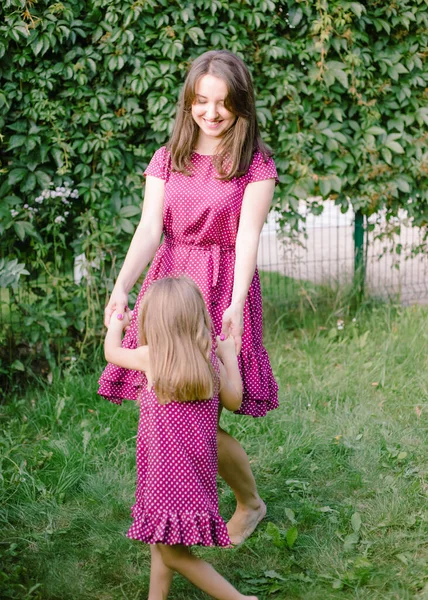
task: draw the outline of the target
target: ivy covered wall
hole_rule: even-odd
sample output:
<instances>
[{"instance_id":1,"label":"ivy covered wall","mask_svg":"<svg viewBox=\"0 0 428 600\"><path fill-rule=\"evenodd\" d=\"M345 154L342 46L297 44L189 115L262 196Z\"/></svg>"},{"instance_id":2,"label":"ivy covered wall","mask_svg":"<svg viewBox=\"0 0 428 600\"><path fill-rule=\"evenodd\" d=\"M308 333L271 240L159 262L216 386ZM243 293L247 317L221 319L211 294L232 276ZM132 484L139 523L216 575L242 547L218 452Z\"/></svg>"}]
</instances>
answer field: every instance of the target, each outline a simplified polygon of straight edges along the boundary
<instances>
[{"instance_id":1,"label":"ivy covered wall","mask_svg":"<svg viewBox=\"0 0 428 600\"><path fill-rule=\"evenodd\" d=\"M428 17L425 0L368 0L363 3L338 0L195 0L191 3L174 0L72 0L63 2L4 0L0 8L0 154L0 214L1 252L5 259L17 259L31 274L20 278L36 282L41 275L64 283L59 274L84 252L103 304L102 289L110 285L138 219L143 192L143 170L155 149L167 140L173 121L177 96L191 59L209 49L225 48L241 55L251 69L257 93L257 106L265 140L273 147L281 181L275 200L285 223L297 227L297 199L312 196L332 197L345 208L349 201L367 215L385 208L390 215L403 206L420 226L428 221L427 173L428 73L426 68ZM313 211L322 209L314 202Z\"/></svg>"}]
</instances>

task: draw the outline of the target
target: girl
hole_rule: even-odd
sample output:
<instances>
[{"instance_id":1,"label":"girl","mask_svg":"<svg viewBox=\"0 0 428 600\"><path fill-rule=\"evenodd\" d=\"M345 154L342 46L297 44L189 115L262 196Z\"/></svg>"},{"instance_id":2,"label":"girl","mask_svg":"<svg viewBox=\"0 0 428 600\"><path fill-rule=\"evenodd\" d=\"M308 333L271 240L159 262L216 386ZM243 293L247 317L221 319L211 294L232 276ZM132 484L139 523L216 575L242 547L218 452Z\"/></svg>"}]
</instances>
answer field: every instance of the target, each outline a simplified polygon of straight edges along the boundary
<instances>
[{"instance_id":1,"label":"girl","mask_svg":"<svg viewBox=\"0 0 428 600\"><path fill-rule=\"evenodd\" d=\"M202 292L217 335L221 333L234 338L243 384L243 401L238 413L259 417L277 407L277 385L273 376L267 353L262 344L262 307L259 277L255 266L260 232L270 207L277 175L274 163L260 136L256 116L253 88L248 70L240 58L227 51L210 51L202 55L192 64L180 98L175 126L169 144L156 151L147 169L143 213L105 311L105 323L107 327L114 311L123 314L128 301L128 293L155 254L136 303L137 308L152 281L170 275L187 274L197 283ZM265 514L266 508L258 493L246 454L237 441L220 428L218 432L219 472L236 495L237 508L227 528L232 543L238 544L250 535ZM119 405L124 398L137 399L140 377L137 372L109 364L101 376L99 393ZM123 340L124 348L137 348L137 322L135 317ZM164 236L163 244L158 248L162 232Z\"/></svg>"},{"instance_id":2,"label":"girl","mask_svg":"<svg viewBox=\"0 0 428 600\"><path fill-rule=\"evenodd\" d=\"M174 571L178 571L200 589L220 600L258 599L242 595L209 565L191 554L188 547L192 545L215 546L228 546L230 542L225 524L219 514L216 484L217 462L216 430L219 401L230 410L238 410L242 400L242 386L232 337L225 341L218 339L219 363L212 351L211 323L201 294L195 283L187 277L162 279L150 285L141 304L137 320L141 345L134 350L121 348L122 329L129 324L129 312L121 313L113 312L105 342L105 356L112 364L144 374L140 394L140 417L137 439L137 481L136 502L132 509L134 521L127 536L151 544L151 568L149 600L164 600L168 595Z\"/></svg>"}]
</instances>

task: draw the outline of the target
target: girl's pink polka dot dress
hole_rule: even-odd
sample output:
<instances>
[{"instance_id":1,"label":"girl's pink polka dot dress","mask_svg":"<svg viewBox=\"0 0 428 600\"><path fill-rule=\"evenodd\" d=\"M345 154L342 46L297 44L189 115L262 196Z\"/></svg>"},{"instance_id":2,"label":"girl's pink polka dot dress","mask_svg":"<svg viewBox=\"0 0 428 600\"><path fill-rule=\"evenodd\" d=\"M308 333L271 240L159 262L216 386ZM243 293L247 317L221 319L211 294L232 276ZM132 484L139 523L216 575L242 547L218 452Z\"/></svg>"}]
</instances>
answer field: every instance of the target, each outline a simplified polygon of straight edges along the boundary
<instances>
[{"instance_id":1,"label":"girl's pink polka dot dress","mask_svg":"<svg viewBox=\"0 0 428 600\"><path fill-rule=\"evenodd\" d=\"M154 155L144 174L164 179L165 183L163 222L164 241L157 250L138 297L134 311L134 319L123 340L123 347L134 348L138 346L138 334L137 317L139 304L150 283L160 278L185 274L192 278L200 288L212 319L216 335L221 332L222 315L231 302L234 276L235 246L243 197L246 187L249 183L273 178L277 180L275 164L271 158L265 162L261 153L256 151L247 174L229 181L219 181L211 156L193 153L191 161L194 168L192 176L171 171L170 152L163 146ZM278 387L274 378L267 353L262 344L262 302L259 277L256 269L244 307L244 326L241 351L238 360L243 382L243 402L238 413L260 417L278 406ZM115 403L121 404L123 399L136 399L141 385L141 373L108 364L99 381L100 387L98 393Z\"/></svg>"},{"instance_id":2,"label":"girl's pink polka dot dress","mask_svg":"<svg viewBox=\"0 0 428 600\"><path fill-rule=\"evenodd\" d=\"M126 535L131 538L150 544L221 546L228 546L230 542L226 526L218 511L218 498L216 482L217 468L217 422L219 406L218 394L209 400L190 402L173 402L163 405L159 404L154 390L148 390L145 377L141 392L140 416L137 438L137 478L136 501L132 509L133 523ZM218 376L218 360L213 356L213 364Z\"/></svg>"}]
</instances>

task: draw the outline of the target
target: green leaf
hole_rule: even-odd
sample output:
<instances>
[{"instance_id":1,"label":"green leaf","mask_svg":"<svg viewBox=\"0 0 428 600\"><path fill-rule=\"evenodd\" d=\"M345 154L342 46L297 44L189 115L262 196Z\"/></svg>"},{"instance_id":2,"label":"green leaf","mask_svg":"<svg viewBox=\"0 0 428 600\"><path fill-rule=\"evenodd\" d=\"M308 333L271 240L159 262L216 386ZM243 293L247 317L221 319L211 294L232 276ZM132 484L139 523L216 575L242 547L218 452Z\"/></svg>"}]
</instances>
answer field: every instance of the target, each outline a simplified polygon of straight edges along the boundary
<instances>
[{"instance_id":1,"label":"green leaf","mask_svg":"<svg viewBox=\"0 0 428 600\"><path fill-rule=\"evenodd\" d=\"M281 581L286 581L286 579L280 575L280 574L273 570L269 570L264 572L265 577L276 580Z\"/></svg>"},{"instance_id":2,"label":"green leaf","mask_svg":"<svg viewBox=\"0 0 428 600\"><path fill-rule=\"evenodd\" d=\"M34 173L30 173L23 185L21 187L21 191L26 192L32 191L35 188L37 181L35 176Z\"/></svg>"},{"instance_id":3,"label":"green leaf","mask_svg":"<svg viewBox=\"0 0 428 600\"><path fill-rule=\"evenodd\" d=\"M344 543L343 546L345 552L349 552L353 550L354 550L355 545L359 542L359 537L358 533L355 532L345 537Z\"/></svg>"},{"instance_id":4,"label":"green leaf","mask_svg":"<svg viewBox=\"0 0 428 600\"><path fill-rule=\"evenodd\" d=\"M303 15L302 7L298 6L293 6L289 11L288 15L288 19L291 27L297 27L302 19Z\"/></svg>"},{"instance_id":5,"label":"green leaf","mask_svg":"<svg viewBox=\"0 0 428 600\"><path fill-rule=\"evenodd\" d=\"M411 188L410 187L409 183L405 180L401 178L397 178L399 179L396 179L396 182L398 189L404 193L410 193Z\"/></svg>"},{"instance_id":6,"label":"green leaf","mask_svg":"<svg viewBox=\"0 0 428 600\"><path fill-rule=\"evenodd\" d=\"M13 149L18 148L24 145L28 139L26 135L12 135L10 139L8 149L9 151Z\"/></svg>"},{"instance_id":7,"label":"green leaf","mask_svg":"<svg viewBox=\"0 0 428 600\"><path fill-rule=\"evenodd\" d=\"M51 179L48 174L43 171L38 170L35 172L35 176L37 180L38 185L42 188L44 189L48 188L50 183Z\"/></svg>"},{"instance_id":8,"label":"green leaf","mask_svg":"<svg viewBox=\"0 0 428 600\"><path fill-rule=\"evenodd\" d=\"M365 6L360 3L355 2L351 2L350 4L350 8L359 19L364 11L365 13L366 11L366 10Z\"/></svg>"},{"instance_id":9,"label":"green leaf","mask_svg":"<svg viewBox=\"0 0 428 600\"><path fill-rule=\"evenodd\" d=\"M287 517L294 525L295 521L296 523L295 514L293 510L289 508L285 508L285 513Z\"/></svg>"},{"instance_id":10,"label":"green leaf","mask_svg":"<svg viewBox=\"0 0 428 600\"><path fill-rule=\"evenodd\" d=\"M333 71L335 79L339 81L343 87L347 88L349 87L347 74L344 71L340 70L337 70Z\"/></svg>"},{"instance_id":11,"label":"green leaf","mask_svg":"<svg viewBox=\"0 0 428 600\"><path fill-rule=\"evenodd\" d=\"M366 133L374 135L379 135L386 134L386 132L383 128L376 126L371 126L364 132Z\"/></svg>"},{"instance_id":12,"label":"green leaf","mask_svg":"<svg viewBox=\"0 0 428 600\"><path fill-rule=\"evenodd\" d=\"M120 224L121 229L126 233L133 234L135 229L134 224L133 226L132 222L125 218L121 218L119 222Z\"/></svg>"},{"instance_id":13,"label":"green leaf","mask_svg":"<svg viewBox=\"0 0 428 600\"><path fill-rule=\"evenodd\" d=\"M331 190L331 183L329 179L327 178L323 178L319 180L319 186L322 197L326 197L330 194Z\"/></svg>"},{"instance_id":14,"label":"green leaf","mask_svg":"<svg viewBox=\"0 0 428 600\"><path fill-rule=\"evenodd\" d=\"M130 217L135 216L141 214L141 208L137 206L133 205L128 205L121 208L119 213L121 217Z\"/></svg>"},{"instance_id":15,"label":"green leaf","mask_svg":"<svg viewBox=\"0 0 428 600\"><path fill-rule=\"evenodd\" d=\"M332 191L339 192L341 191L342 187L342 180L336 175L333 175L329 176L328 181L330 182Z\"/></svg>"},{"instance_id":16,"label":"green leaf","mask_svg":"<svg viewBox=\"0 0 428 600\"><path fill-rule=\"evenodd\" d=\"M31 46L36 57L38 55L43 48L43 39L42 37L38 37L34 43Z\"/></svg>"},{"instance_id":17,"label":"green leaf","mask_svg":"<svg viewBox=\"0 0 428 600\"><path fill-rule=\"evenodd\" d=\"M22 242L24 239L26 234L24 225L22 221L15 221L13 225L16 233Z\"/></svg>"},{"instance_id":18,"label":"green leaf","mask_svg":"<svg viewBox=\"0 0 428 600\"><path fill-rule=\"evenodd\" d=\"M286 535L286 540L289 548L292 548L298 536L298 531L296 526L294 526L287 530Z\"/></svg>"},{"instance_id":19,"label":"green leaf","mask_svg":"<svg viewBox=\"0 0 428 600\"><path fill-rule=\"evenodd\" d=\"M8 176L8 181L9 185L13 185L25 178L29 171L25 168L16 168L11 170Z\"/></svg>"},{"instance_id":20,"label":"green leaf","mask_svg":"<svg viewBox=\"0 0 428 600\"><path fill-rule=\"evenodd\" d=\"M404 150L400 143L399 143L396 141L390 141L392 140L385 142L385 146L391 150L395 153L399 154L403 154L404 152Z\"/></svg>"},{"instance_id":21,"label":"green leaf","mask_svg":"<svg viewBox=\"0 0 428 600\"><path fill-rule=\"evenodd\" d=\"M358 532L360 530L361 526L362 523L360 514L357 512L353 514L351 518L351 524L354 531L354 532Z\"/></svg>"},{"instance_id":22,"label":"green leaf","mask_svg":"<svg viewBox=\"0 0 428 600\"><path fill-rule=\"evenodd\" d=\"M387 148L382 148L381 151L382 155L384 159L387 164L391 164L392 159L392 155L391 151Z\"/></svg>"},{"instance_id":23,"label":"green leaf","mask_svg":"<svg viewBox=\"0 0 428 600\"><path fill-rule=\"evenodd\" d=\"M277 526L273 523L272 522L268 522L266 529L266 533L276 547L281 548L285 546L285 542L282 537L281 533Z\"/></svg>"},{"instance_id":24,"label":"green leaf","mask_svg":"<svg viewBox=\"0 0 428 600\"><path fill-rule=\"evenodd\" d=\"M21 371L25 371L25 368L22 362L18 360L16 360L11 364L11 368L15 370Z\"/></svg>"}]
</instances>

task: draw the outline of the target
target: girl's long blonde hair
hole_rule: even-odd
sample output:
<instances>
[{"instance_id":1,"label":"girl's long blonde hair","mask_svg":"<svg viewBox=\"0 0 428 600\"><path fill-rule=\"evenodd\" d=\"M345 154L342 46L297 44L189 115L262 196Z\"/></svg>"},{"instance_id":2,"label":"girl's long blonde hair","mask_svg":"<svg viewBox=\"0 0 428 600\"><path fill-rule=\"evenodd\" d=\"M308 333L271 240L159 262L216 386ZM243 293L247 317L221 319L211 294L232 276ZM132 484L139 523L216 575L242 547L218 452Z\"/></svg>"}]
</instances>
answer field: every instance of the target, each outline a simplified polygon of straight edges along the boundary
<instances>
[{"instance_id":1,"label":"girl's long blonde hair","mask_svg":"<svg viewBox=\"0 0 428 600\"><path fill-rule=\"evenodd\" d=\"M155 281L145 293L140 309L139 319L141 344L149 346L150 368L156 394L161 404L172 400L179 401L188 401L209 399L214 395L216 378L211 361L212 342L211 321L199 288L190 278L183 276L178 278L168 277Z\"/></svg>"}]
</instances>

